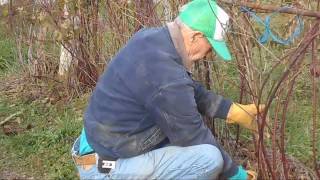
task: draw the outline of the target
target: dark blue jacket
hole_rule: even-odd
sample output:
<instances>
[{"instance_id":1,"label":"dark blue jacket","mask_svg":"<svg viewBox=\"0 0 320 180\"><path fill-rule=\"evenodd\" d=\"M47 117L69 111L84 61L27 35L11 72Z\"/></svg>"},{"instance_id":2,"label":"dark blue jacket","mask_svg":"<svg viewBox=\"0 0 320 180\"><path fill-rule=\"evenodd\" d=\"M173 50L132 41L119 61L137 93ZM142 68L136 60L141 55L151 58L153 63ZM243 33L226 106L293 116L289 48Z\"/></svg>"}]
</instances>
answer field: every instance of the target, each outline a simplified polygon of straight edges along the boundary
<instances>
[{"instance_id":1,"label":"dark blue jacket","mask_svg":"<svg viewBox=\"0 0 320 180\"><path fill-rule=\"evenodd\" d=\"M237 167L226 152L221 149L211 132L204 123L202 115L220 118L226 118L231 102L218 95L208 91L199 83L195 82L182 64L182 60L176 50L172 41L167 27L144 29L136 33L111 61L107 66L106 70L100 78L94 91L87 109L85 113L85 128L88 142L93 149L101 156L120 158L126 158L138 155L157 148L165 142L178 146L189 146L201 144L211 144L220 148L224 160L224 176L229 177L236 173Z\"/></svg>"}]
</instances>

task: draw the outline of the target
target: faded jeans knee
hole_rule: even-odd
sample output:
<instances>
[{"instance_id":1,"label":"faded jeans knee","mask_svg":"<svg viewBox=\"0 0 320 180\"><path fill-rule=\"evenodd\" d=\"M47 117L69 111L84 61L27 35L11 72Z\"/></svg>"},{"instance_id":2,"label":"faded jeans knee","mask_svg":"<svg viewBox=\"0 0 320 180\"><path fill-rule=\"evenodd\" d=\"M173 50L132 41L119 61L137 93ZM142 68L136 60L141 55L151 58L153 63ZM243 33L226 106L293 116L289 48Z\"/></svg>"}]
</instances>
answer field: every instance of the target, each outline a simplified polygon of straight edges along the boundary
<instances>
[{"instance_id":1,"label":"faded jeans knee","mask_svg":"<svg viewBox=\"0 0 320 180\"><path fill-rule=\"evenodd\" d=\"M207 144L197 145L197 156L203 157L200 159L206 159L202 161L202 164L207 171L208 171L205 176L210 176L210 174L214 176L215 177L211 177L214 179L218 178L218 176L222 171L224 163L222 155L219 149L216 147L212 145Z\"/></svg>"}]
</instances>

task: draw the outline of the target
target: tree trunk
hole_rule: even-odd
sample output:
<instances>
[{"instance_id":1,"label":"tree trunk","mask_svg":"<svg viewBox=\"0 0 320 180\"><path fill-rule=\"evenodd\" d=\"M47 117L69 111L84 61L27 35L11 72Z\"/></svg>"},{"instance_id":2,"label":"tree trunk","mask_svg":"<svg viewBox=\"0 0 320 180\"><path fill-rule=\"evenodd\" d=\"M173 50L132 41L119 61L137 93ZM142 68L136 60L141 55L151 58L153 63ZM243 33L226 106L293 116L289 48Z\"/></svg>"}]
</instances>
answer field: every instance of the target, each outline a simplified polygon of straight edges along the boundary
<instances>
[{"instance_id":1,"label":"tree trunk","mask_svg":"<svg viewBox=\"0 0 320 180\"><path fill-rule=\"evenodd\" d=\"M97 82L98 76L97 64L100 58L100 52L97 41L98 41L98 30L97 26L98 24L97 20L98 14L98 0L89 0L85 2L81 2L81 7L79 11L80 21L81 21L80 26L80 31L76 51L78 63L76 67L76 74L80 87L85 88L93 88Z\"/></svg>"},{"instance_id":2,"label":"tree trunk","mask_svg":"<svg viewBox=\"0 0 320 180\"><path fill-rule=\"evenodd\" d=\"M58 75L63 76L67 73L70 67L72 59L72 56L70 52L68 52L72 49L67 49L64 47L68 45L66 43L65 45L61 45L59 63L59 68ZM68 4L64 4L63 12L64 16L63 14L64 19L67 19L69 14L68 12L67 5Z\"/></svg>"},{"instance_id":3,"label":"tree trunk","mask_svg":"<svg viewBox=\"0 0 320 180\"><path fill-rule=\"evenodd\" d=\"M161 24L156 12L155 5L154 1L146 0L140 0L134 2L135 8L136 13L137 13L136 17L141 24L138 24L135 29L135 31L137 31L142 28L146 26L156 26Z\"/></svg>"},{"instance_id":4,"label":"tree trunk","mask_svg":"<svg viewBox=\"0 0 320 180\"><path fill-rule=\"evenodd\" d=\"M61 46L60 55L60 59L58 75L63 76L67 73L70 67L72 60L72 56L70 52L62 45Z\"/></svg>"}]
</instances>

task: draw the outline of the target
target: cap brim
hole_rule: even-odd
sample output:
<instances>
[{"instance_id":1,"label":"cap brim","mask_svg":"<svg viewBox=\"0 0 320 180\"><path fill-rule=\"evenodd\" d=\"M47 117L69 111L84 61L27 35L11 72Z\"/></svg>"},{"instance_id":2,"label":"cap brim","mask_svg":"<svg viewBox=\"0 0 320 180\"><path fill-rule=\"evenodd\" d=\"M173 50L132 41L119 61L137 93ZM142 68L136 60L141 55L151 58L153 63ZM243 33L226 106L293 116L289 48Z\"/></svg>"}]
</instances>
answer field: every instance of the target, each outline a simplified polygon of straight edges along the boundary
<instances>
[{"instance_id":1,"label":"cap brim","mask_svg":"<svg viewBox=\"0 0 320 180\"><path fill-rule=\"evenodd\" d=\"M232 58L229 50L227 46L225 41L217 41L213 39L209 38L207 38L209 42L215 51L224 61L228 61L232 60Z\"/></svg>"}]
</instances>

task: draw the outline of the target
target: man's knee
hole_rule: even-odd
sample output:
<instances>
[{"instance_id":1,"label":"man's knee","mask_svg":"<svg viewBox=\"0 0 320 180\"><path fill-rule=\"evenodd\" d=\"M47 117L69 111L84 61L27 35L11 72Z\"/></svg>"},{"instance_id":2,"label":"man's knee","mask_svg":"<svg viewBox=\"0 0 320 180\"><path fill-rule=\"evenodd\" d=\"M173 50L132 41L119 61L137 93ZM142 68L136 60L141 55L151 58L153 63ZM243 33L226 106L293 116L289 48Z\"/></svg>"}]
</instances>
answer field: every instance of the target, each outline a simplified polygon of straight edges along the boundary
<instances>
[{"instance_id":1,"label":"man's knee","mask_svg":"<svg viewBox=\"0 0 320 180\"><path fill-rule=\"evenodd\" d=\"M203 159L205 160L203 162L205 167L206 165L208 169L210 169L220 171L222 170L224 162L223 159L222 155L219 149L216 147L212 145L207 144L197 145L197 155Z\"/></svg>"}]
</instances>

